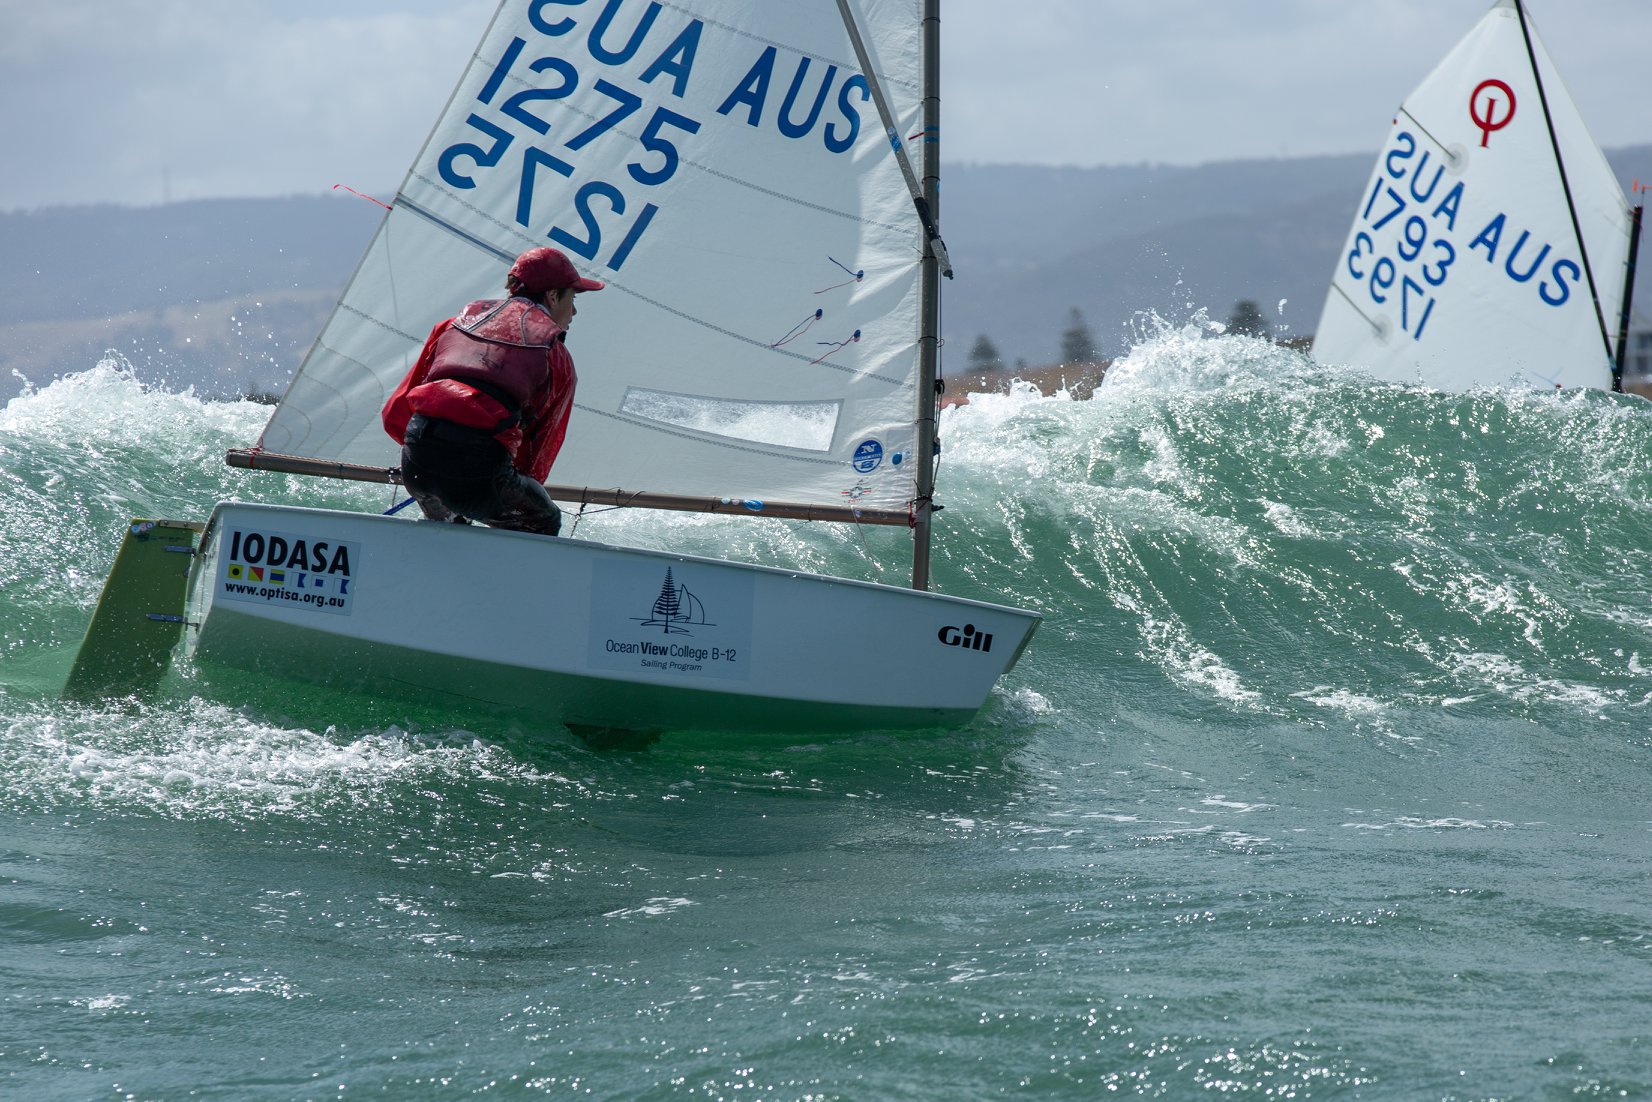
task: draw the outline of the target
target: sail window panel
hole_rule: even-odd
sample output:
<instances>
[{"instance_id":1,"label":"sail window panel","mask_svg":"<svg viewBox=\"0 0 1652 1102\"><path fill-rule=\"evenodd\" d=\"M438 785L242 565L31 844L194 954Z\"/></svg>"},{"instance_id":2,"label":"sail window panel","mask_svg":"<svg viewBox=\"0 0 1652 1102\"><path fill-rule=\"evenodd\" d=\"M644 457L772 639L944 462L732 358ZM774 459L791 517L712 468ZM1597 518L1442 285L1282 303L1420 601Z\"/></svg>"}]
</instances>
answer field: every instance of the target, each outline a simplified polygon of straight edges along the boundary
<instances>
[{"instance_id":1,"label":"sail window panel","mask_svg":"<svg viewBox=\"0 0 1652 1102\"><path fill-rule=\"evenodd\" d=\"M842 401L777 401L743 400L670 392L632 387L627 390L619 411L631 417L732 440L761 443L824 453L830 449L842 410Z\"/></svg>"}]
</instances>

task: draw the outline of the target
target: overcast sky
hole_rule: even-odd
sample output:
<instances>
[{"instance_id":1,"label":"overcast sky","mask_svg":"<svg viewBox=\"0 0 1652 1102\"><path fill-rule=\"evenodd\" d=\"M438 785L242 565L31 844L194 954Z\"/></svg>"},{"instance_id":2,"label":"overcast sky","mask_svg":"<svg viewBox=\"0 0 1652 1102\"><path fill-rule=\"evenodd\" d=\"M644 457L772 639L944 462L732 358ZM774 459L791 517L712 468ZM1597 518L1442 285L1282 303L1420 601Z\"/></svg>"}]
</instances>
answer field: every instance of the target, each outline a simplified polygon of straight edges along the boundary
<instances>
[{"instance_id":1,"label":"overcast sky","mask_svg":"<svg viewBox=\"0 0 1652 1102\"><path fill-rule=\"evenodd\" d=\"M153 203L193 198L321 193L338 183L377 193L393 192L463 68L496 0L0 0L0 210L85 202ZM1377 151L1398 102L1491 5L1483 0L943 0L943 159L949 162L1071 164L1197 163L1245 158ZM1606 147L1652 142L1652 0L1530 0L1529 11L1595 136ZM829 2L825 0L753 0L762 3Z\"/></svg>"}]
</instances>

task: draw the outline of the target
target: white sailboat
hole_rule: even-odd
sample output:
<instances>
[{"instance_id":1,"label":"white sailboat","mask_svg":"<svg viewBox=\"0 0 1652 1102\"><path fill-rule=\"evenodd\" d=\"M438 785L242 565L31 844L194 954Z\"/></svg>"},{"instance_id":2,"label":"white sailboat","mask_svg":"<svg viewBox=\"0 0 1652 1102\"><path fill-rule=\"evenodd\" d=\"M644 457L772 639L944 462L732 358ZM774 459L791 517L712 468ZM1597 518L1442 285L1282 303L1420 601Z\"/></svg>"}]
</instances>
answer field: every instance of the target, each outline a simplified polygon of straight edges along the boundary
<instances>
[{"instance_id":1,"label":"white sailboat","mask_svg":"<svg viewBox=\"0 0 1652 1102\"><path fill-rule=\"evenodd\" d=\"M927 591L934 468L938 283L947 261L932 221L938 165L938 0L504 0L331 317L254 448L229 455L233 466L387 481L400 454L379 425L379 410L414 360L430 327L472 299L497 298L510 262L524 249L551 243L608 287L591 301L571 344L581 371L568 439L551 475L559 501L911 527L914 538L912 589L605 543L312 508L222 502L205 525L190 575L186 638L198 664L334 685L383 698L429 701L583 729L825 731L953 725L973 717L1040 623L1037 613ZM908 160L908 135L920 137L921 165Z\"/></svg>"},{"instance_id":2,"label":"white sailboat","mask_svg":"<svg viewBox=\"0 0 1652 1102\"><path fill-rule=\"evenodd\" d=\"M1313 355L1321 363L1354 365L1382 378L1455 390L1486 384L1619 389L1639 221L1556 71L1520 0L1500 0L1403 102L1364 192L1336 267L1314 340Z\"/></svg>"}]
</instances>

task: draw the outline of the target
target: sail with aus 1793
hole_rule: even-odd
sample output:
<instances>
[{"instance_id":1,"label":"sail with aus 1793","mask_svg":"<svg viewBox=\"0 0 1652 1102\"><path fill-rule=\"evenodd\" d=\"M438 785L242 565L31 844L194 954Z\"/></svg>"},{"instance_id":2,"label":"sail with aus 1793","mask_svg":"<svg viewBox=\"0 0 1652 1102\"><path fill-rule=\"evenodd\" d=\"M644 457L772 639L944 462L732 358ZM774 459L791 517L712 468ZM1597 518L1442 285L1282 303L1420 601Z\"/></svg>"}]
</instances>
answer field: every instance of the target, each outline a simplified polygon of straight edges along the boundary
<instances>
[{"instance_id":1,"label":"sail with aus 1793","mask_svg":"<svg viewBox=\"0 0 1652 1102\"><path fill-rule=\"evenodd\" d=\"M1032 636L1037 613L928 592L939 277L946 261L933 221L938 153L937 0L504 0L331 317L254 448L229 455L240 466L393 482L398 452L379 424L379 409L413 362L430 327L473 299L496 298L514 257L549 243L608 286L573 338L581 373L568 438L551 476L559 500L911 527L914 534L912 589L598 542L320 509L221 502L205 525L189 581L187 641L199 666L328 683L377 698L422 700L578 729L823 731L934 726L968 721Z\"/></svg>"},{"instance_id":2,"label":"sail with aus 1793","mask_svg":"<svg viewBox=\"0 0 1652 1102\"><path fill-rule=\"evenodd\" d=\"M1313 355L1321 363L1353 365L1385 379L1457 390L1482 385L1619 389L1640 221L1563 84L1520 0L1500 0L1403 102L1364 192L1336 267L1314 340Z\"/></svg>"}]
</instances>

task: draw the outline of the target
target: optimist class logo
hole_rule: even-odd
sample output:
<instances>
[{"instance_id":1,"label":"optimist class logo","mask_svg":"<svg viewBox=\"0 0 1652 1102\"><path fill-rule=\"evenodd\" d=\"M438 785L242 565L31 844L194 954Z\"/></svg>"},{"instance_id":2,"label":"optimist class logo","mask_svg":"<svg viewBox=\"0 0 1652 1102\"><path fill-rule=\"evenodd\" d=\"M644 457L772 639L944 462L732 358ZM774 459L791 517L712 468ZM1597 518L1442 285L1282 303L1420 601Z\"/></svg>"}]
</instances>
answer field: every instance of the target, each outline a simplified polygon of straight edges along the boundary
<instances>
[{"instance_id":1,"label":"optimist class logo","mask_svg":"<svg viewBox=\"0 0 1652 1102\"><path fill-rule=\"evenodd\" d=\"M1504 128L1512 122L1516 111L1517 101L1512 88L1504 81L1494 78L1483 81L1472 91L1469 102L1469 113L1471 120L1482 133L1482 148L1488 147L1491 134ZM1506 113L1499 115L1499 108L1506 108ZM1496 93L1502 93L1501 100Z\"/></svg>"}]
</instances>

